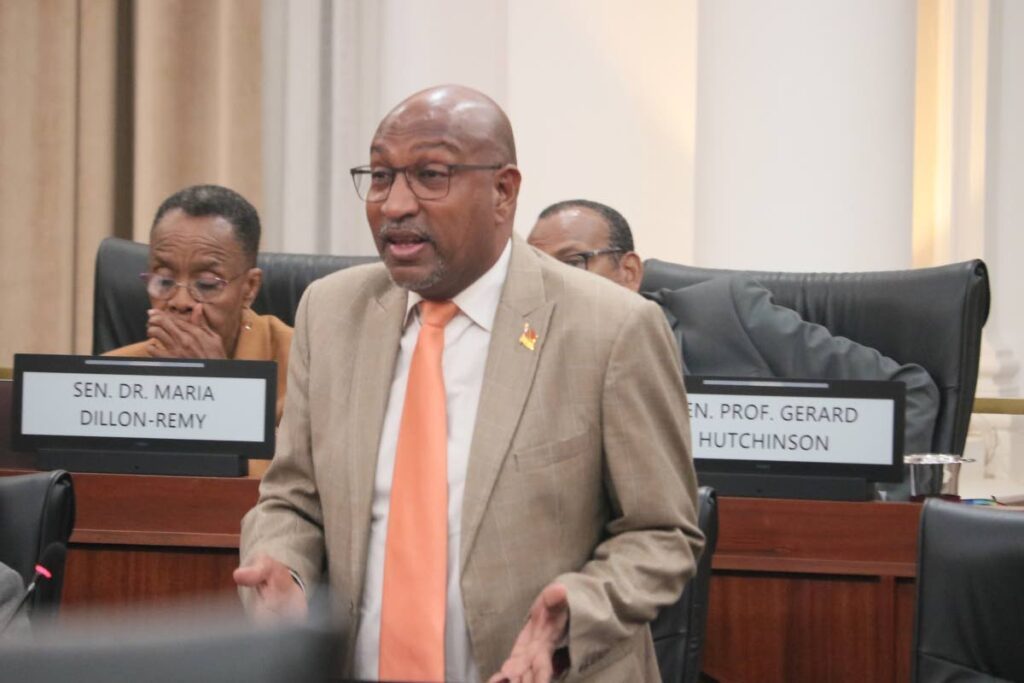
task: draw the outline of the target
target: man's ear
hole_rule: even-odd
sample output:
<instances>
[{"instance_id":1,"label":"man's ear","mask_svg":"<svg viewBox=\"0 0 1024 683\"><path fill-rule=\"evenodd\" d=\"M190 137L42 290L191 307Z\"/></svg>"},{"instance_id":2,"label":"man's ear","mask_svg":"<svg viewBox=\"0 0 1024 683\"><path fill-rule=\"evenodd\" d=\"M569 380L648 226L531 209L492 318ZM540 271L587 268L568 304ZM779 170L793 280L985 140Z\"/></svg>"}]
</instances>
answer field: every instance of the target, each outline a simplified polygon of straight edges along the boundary
<instances>
[{"instance_id":1,"label":"man's ear","mask_svg":"<svg viewBox=\"0 0 1024 683\"><path fill-rule=\"evenodd\" d=\"M620 276L620 283L635 292L639 292L644 272L644 266L642 260L636 252L631 251L626 253L621 257L619 262Z\"/></svg>"},{"instance_id":2,"label":"man's ear","mask_svg":"<svg viewBox=\"0 0 1024 683\"><path fill-rule=\"evenodd\" d=\"M495 195L495 210L498 222L511 224L513 220L521 182L521 174L516 166L509 164L496 171L494 187Z\"/></svg>"},{"instance_id":3,"label":"man's ear","mask_svg":"<svg viewBox=\"0 0 1024 683\"><path fill-rule=\"evenodd\" d=\"M243 289L243 302L246 307L250 307L259 292L262 282L262 271L259 267L254 267L249 269L244 276Z\"/></svg>"}]
</instances>

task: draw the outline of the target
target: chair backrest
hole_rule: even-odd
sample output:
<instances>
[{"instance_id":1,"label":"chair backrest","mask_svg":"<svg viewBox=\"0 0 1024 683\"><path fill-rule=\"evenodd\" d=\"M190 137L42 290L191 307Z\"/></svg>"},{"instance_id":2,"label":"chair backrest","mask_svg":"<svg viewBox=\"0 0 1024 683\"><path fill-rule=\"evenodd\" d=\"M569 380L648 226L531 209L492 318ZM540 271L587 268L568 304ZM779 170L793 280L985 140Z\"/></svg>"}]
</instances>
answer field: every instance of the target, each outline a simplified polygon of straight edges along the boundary
<instances>
[{"instance_id":1,"label":"chair backrest","mask_svg":"<svg viewBox=\"0 0 1024 683\"><path fill-rule=\"evenodd\" d=\"M33 619L56 612L61 599L67 545L74 525L75 513L75 499L71 476L64 470L53 471L0 477L0 560L20 574L27 586L35 576L34 566L46 555L52 578L38 583L30 602L30 615Z\"/></svg>"},{"instance_id":2,"label":"chair backrest","mask_svg":"<svg viewBox=\"0 0 1024 683\"><path fill-rule=\"evenodd\" d=\"M98 354L145 339L146 313L150 305L144 286L137 276L147 270L148 246L137 242L111 237L102 240L97 253L94 284L93 353ZM378 257L295 254L261 252L258 257L258 265L263 271L263 283L252 309L261 314L273 314L289 325L293 325L297 307L302 294L310 282L332 272L354 265L376 261Z\"/></svg>"},{"instance_id":3,"label":"chair backrest","mask_svg":"<svg viewBox=\"0 0 1024 683\"><path fill-rule=\"evenodd\" d=\"M923 509L920 527L912 680L918 683L932 683L938 681L1024 681L1024 649L1021 645L1021 635L1024 631L1024 513L1019 511L977 507L930 498Z\"/></svg>"},{"instance_id":4,"label":"chair backrest","mask_svg":"<svg viewBox=\"0 0 1024 683\"><path fill-rule=\"evenodd\" d=\"M742 274L753 278L772 292L774 303L796 310L803 319L826 327L833 333L874 348L900 363L917 363L927 370L940 390L940 405L932 442L934 452L962 454L965 443L977 378L981 344L981 331L988 315L990 298L987 270L983 261L975 260L943 266L900 271L844 273L792 273L698 268L651 259L646 261L642 290L676 289L726 275Z\"/></svg>"},{"instance_id":5,"label":"chair backrest","mask_svg":"<svg viewBox=\"0 0 1024 683\"><path fill-rule=\"evenodd\" d=\"M686 586L679 600L674 604L663 609L651 625L657 659L663 683L696 683L700 676L703 645L705 639L710 587L712 558L717 544L718 526L717 496L713 488L703 486L698 489L698 525L705 536L705 545L697 566L696 574Z\"/></svg>"}]
</instances>

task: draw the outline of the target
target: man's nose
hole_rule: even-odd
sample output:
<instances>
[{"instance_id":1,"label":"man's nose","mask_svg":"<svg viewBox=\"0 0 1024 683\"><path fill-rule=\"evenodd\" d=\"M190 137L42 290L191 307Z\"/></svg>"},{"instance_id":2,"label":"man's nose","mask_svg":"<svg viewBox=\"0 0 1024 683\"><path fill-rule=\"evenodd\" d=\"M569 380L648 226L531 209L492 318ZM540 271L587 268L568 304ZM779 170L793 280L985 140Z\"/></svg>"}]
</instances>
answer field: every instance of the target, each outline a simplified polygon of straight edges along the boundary
<instances>
[{"instance_id":1,"label":"man's nose","mask_svg":"<svg viewBox=\"0 0 1024 683\"><path fill-rule=\"evenodd\" d=\"M393 220L417 213L419 208L419 200L412 191L405 173L400 171L395 176L388 195L381 207L382 214L386 217Z\"/></svg>"}]
</instances>

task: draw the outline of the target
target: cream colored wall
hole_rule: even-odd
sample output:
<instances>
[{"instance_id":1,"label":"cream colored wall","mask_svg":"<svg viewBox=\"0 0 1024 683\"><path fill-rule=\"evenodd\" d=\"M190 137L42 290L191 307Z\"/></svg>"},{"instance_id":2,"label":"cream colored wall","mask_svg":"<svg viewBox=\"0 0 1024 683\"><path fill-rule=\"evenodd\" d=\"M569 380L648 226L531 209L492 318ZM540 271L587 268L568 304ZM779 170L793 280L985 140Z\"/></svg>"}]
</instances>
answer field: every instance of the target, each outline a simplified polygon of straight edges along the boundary
<instances>
[{"instance_id":1,"label":"cream colored wall","mask_svg":"<svg viewBox=\"0 0 1024 683\"><path fill-rule=\"evenodd\" d=\"M1020 378L1019 368L1024 358L1024 310L1021 306L1021 295L1024 291L1024 160L1024 43L1020 38L1024 33L1024 4L1013 0L996 0L992 4L990 101L987 132L988 144L985 196L985 258L990 268L993 292L989 329L999 340L999 346L1014 353L1011 368L1008 362L1005 374L1013 374L1015 381L1002 384L1001 394L1024 396L1024 383Z\"/></svg>"},{"instance_id":2,"label":"cream colored wall","mask_svg":"<svg viewBox=\"0 0 1024 683\"><path fill-rule=\"evenodd\" d=\"M766 3L753 0L715 0L700 3L698 31L699 59L697 103L696 262L704 266L776 270L873 270L907 268L910 264L916 2L912 0L792 0Z\"/></svg>"},{"instance_id":3,"label":"cream colored wall","mask_svg":"<svg viewBox=\"0 0 1024 683\"><path fill-rule=\"evenodd\" d=\"M348 2L265 0L264 66L266 248L300 252L373 253L364 218L347 177L348 168L366 161L369 139L378 120L396 103L416 90L443 83L460 83L481 89L505 107L513 122L524 180L517 222L518 232L527 234L542 207L573 196L597 199L617 207L631 220L642 252L679 261L692 257L696 28L696 0L653 0L635 5L612 0L431 1L389 0Z\"/></svg>"},{"instance_id":4,"label":"cream colored wall","mask_svg":"<svg viewBox=\"0 0 1024 683\"><path fill-rule=\"evenodd\" d=\"M524 177L518 224L520 232L528 232L540 210L555 201L579 197L602 201L620 210L632 224L638 250L644 255L677 261L690 261L693 255L694 207L694 146L696 103L696 0L642 2L520 0L509 4L508 105L517 137Z\"/></svg>"},{"instance_id":5,"label":"cream colored wall","mask_svg":"<svg viewBox=\"0 0 1024 683\"><path fill-rule=\"evenodd\" d=\"M1024 358L1024 317L1021 306L1021 294L1024 290L1024 122L1024 46L1020 39L1024 32L1024 4L1014 0L992 0L989 6L988 105L985 129L986 150L983 186L974 188L984 206L983 257L989 266L992 288L992 306L985 334L985 347L978 389L978 395L1024 397L1024 379L1021 368ZM998 476L1006 475L1024 485L1024 416L976 416L972 421L971 430L984 447L977 450L985 455L987 474Z\"/></svg>"}]
</instances>

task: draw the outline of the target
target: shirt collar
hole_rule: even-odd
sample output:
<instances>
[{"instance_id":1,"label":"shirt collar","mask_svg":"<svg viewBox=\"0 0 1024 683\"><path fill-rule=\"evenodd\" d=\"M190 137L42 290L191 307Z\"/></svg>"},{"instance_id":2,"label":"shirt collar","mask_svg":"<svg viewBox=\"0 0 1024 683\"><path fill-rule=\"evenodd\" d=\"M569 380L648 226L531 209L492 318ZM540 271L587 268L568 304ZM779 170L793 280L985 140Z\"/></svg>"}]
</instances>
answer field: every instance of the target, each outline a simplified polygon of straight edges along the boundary
<instances>
[{"instance_id":1,"label":"shirt collar","mask_svg":"<svg viewBox=\"0 0 1024 683\"><path fill-rule=\"evenodd\" d=\"M501 295L502 289L508 273L511 255L511 238L506 244L500 256L491 268L452 299L462 313L466 315L471 321L488 332L492 329ZM410 291L407 300L406 326L410 319L410 313L423 298L416 292Z\"/></svg>"}]
</instances>

